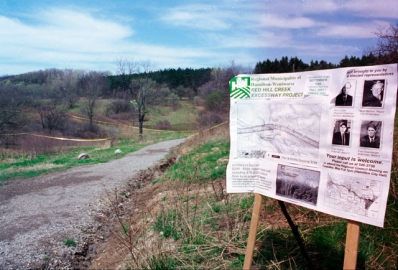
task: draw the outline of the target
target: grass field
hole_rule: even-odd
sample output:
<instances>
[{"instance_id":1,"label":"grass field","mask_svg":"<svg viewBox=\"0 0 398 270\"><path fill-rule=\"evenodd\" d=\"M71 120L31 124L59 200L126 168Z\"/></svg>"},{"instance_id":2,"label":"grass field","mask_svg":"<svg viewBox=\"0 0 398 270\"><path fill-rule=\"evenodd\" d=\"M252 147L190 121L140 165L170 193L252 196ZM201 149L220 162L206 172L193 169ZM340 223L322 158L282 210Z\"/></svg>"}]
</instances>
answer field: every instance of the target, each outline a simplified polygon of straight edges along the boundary
<instances>
[{"instance_id":1,"label":"grass field","mask_svg":"<svg viewBox=\"0 0 398 270\"><path fill-rule=\"evenodd\" d=\"M112 159L120 158L127 154L135 151L147 145L162 141L183 138L191 135L196 131L182 132L155 130L144 128L143 141L139 141L138 128L127 122L119 122L98 114L95 118L94 123L113 136L109 138L103 138L104 140L90 142L90 139L84 142L65 141L61 141L56 138L62 137L55 135L47 137L24 135L16 135L26 148L23 149L15 148L0 148L0 185L13 178L24 178L36 176L41 174L70 168L76 166L106 162ZM152 123L166 119L173 123L182 123L183 119L187 119L188 123L193 123L197 116L197 110L200 109L188 102L182 102L179 110L173 111L168 107L156 107L151 114ZM80 122L87 122L87 118L81 114L79 107L80 101L75 108L68 112L77 116ZM107 100L99 100L98 105L98 112L103 113L109 101ZM82 152L89 154L90 158L85 160L78 160L77 157ZM120 154L115 154L115 149L119 149L123 152Z\"/></svg>"}]
</instances>

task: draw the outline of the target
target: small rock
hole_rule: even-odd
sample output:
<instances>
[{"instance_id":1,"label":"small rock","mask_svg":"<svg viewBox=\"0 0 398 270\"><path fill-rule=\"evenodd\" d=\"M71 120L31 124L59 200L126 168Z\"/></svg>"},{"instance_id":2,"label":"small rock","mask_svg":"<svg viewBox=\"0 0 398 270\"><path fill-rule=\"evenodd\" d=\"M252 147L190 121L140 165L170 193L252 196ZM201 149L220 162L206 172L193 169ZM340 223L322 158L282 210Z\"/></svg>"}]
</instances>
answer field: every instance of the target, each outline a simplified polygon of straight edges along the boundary
<instances>
[{"instance_id":1,"label":"small rock","mask_svg":"<svg viewBox=\"0 0 398 270\"><path fill-rule=\"evenodd\" d=\"M81 153L80 155L79 153L78 159L81 160L88 159L89 157L88 153Z\"/></svg>"},{"instance_id":2,"label":"small rock","mask_svg":"<svg viewBox=\"0 0 398 270\"><path fill-rule=\"evenodd\" d=\"M121 154L122 152L120 149L116 149L115 152L115 154Z\"/></svg>"}]
</instances>

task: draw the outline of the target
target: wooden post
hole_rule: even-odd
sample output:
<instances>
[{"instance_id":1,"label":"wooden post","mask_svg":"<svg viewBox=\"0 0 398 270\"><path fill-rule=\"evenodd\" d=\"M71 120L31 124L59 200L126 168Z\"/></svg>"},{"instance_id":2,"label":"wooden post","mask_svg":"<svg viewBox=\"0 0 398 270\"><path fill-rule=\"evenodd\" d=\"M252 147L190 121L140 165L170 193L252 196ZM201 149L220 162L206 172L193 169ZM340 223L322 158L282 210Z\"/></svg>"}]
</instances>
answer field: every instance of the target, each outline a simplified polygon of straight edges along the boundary
<instances>
[{"instance_id":1,"label":"wooden post","mask_svg":"<svg viewBox=\"0 0 398 270\"><path fill-rule=\"evenodd\" d=\"M359 241L360 227L360 223L355 221L349 220L348 222L346 240L345 251L344 260L344 264L343 269L346 270L352 270L356 269L358 250Z\"/></svg>"},{"instance_id":2,"label":"wooden post","mask_svg":"<svg viewBox=\"0 0 398 270\"><path fill-rule=\"evenodd\" d=\"M262 200L262 195L256 193L254 203L251 221L250 226L249 234L245 256L244 264L243 269L245 270L249 270L251 269L254 250L254 248L256 240L256 236L258 227L260 211Z\"/></svg>"}]
</instances>

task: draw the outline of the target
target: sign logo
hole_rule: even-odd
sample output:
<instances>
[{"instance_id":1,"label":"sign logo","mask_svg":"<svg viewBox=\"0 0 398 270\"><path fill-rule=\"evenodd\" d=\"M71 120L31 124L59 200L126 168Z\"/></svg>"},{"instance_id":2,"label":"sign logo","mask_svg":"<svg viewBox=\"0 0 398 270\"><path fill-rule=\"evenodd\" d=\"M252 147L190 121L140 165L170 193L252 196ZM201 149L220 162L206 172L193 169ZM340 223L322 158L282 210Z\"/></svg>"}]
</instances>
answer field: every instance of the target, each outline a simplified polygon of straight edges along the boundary
<instances>
[{"instance_id":1,"label":"sign logo","mask_svg":"<svg viewBox=\"0 0 398 270\"><path fill-rule=\"evenodd\" d=\"M235 77L230 80L230 98L237 99L251 98L250 97L250 77Z\"/></svg>"}]
</instances>

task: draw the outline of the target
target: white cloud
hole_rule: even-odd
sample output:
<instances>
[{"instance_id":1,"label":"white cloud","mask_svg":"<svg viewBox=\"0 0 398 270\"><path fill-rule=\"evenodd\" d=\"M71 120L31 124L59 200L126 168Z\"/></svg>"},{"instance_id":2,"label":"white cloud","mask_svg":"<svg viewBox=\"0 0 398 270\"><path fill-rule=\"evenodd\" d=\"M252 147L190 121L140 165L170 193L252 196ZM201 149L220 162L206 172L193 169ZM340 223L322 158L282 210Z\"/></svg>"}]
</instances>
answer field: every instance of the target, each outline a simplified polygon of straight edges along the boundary
<instances>
[{"instance_id":1,"label":"white cloud","mask_svg":"<svg viewBox=\"0 0 398 270\"><path fill-rule=\"evenodd\" d=\"M106 54L111 54L127 44L126 39L134 33L132 29L114 22L95 18L88 13L71 10L55 8L42 11L29 18L29 24L17 19L0 16L0 34L1 38L0 47L0 58L10 63L21 62L29 63L34 62L40 65L47 63L51 66L67 63L73 66L80 65L91 66L91 62L100 61L106 58ZM9 73L7 70L0 73Z\"/></svg>"},{"instance_id":2,"label":"white cloud","mask_svg":"<svg viewBox=\"0 0 398 270\"><path fill-rule=\"evenodd\" d=\"M287 47L291 44L291 40L292 36L289 32L285 32L282 34L269 31L250 32L239 31L231 35L209 34L205 35L207 40L208 40L212 43L214 47L219 48L231 48L229 49L238 48L244 49L257 48L262 48Z\"/></svg>"},{"instance_id":3,"label":"white cloud","mask_svg":"<svg viewBox=\"0 0 398 270\"><path fill-rule=\"evenodd\" d=\"M12 74L53 67L62 68L76 68L100 70L115 70L115 58L128 56L137 60L149 60L159 64L158 68L167 68L175 66L186 67L201 67L200 59L207 62L208 59L220 59L224 58L222 53L216 53L209 49L172 47L141 43L129 40L133 32L130 28L111 21L97 19L88 13L56 8L47 10L34 17L34 24L28 24L16 19L0 16L0 35L3 39L0 43L0 58L2 62L0 66L0 74ZM20 65L21 69L17 72L16 64Z\"/></svg>"},{"instance_id":4,"label":"white cloud","mask_svg":"<svg viewBox=\"0 0 398 270\"><path fill-rule=\"evenodd\" d=\"M375 34L378 30L389 26L389 23L384 21L378 21L374 20L376 21L371 21L366 23L354 24L344 24L330 25L321 29L317 32L317 36L344 38L374 38Z\"/></svg>"},{"instance_id":5,"label":"white cloud","mask_svg":"<svg viewBox=\"0 0 398 270\"><path fill-rule=\"evenodd\" d=\"M308 1L303 1L301 2L301 6L296 6L301 12L299 13L306 14L313 14L332 13L337 11L340 9L341 5L340 6L341 1L325 0L306 0Z\"/></svg>"},{"instance_id":6,"label":"white cloud","mask_svg":"<svg viewBox=\"0 0 398 270\"><path fill-rule=\"evenodd\" d=\"M398 18L398 6L396 0L380 0L376 1L364 0L348 0L344 1L338 0L303 0L301 1L278 1L271 4L264 3L262 7L264 13L282 14L289 15L301 16L305 14L334 14L338 13L345 14L351 14L353 16L368 18L390 18L394 19Z\"/></svg>"},{"instance_id":7,"label":"white cloud","mask_svg":"<svg viewBox=\"0 0 398 270\"><path fill-rule=\"evenodd\" d=\"M346 55L354 55L362 52L361 48L351 45L342 45L336 44L338 45L323 43L319 44L301 45L295 46L300 55L305 55L308 59L308 56L314 57L314 60L322 60L330 58L335 58L342 59Z\"/></svg>"},{"instance_id":8,"label":"white cloud","mask_svg":"<svg viewBox=\"0 0 398 270\"><path fill-rule=\"evenodd\" d=\"M261 15L254 17L253 23L254 23L258 22L259 26L270 28L282 28L291 29L306 28L313 27L319 25L319 22L317 22L309 18L303 17L290 17L272 14L268 13L268 14Z\"/></svg>"},{"instance_id":9,"label":"white cloud","mask_svg":"<svg viewBox=\"0 0 398 270\"><path fill-rule=\"evenodd\" d=\"M76 32L82 35L87 35L95 37L109 36L111 38L122 38L128 35L132 35L133 31L130 29L114 22L101 19L94 18L91 14L79 11L69 10L57 8L54 8L43 11L40 15L42 17L42 21L49 24L55 28L67 29L76 33Z\"/></svg>"},{"instance_id":10,"label":"white cloud","mask_svg":"<svg viewBox=\"0 0 398 270\"><path fill-rule=\"evenodd\" d=\"M304 0L302 1L278 1L271 10L272 11L278 14L282 14L300 16L304 14L316 14L331 13L337 11L341 5L337 4L336 1L330 0Z\"/></svg>"},{"instance_id":11,"label":"white cloud","mask_svg":"<svg viewBox=\"0 0 398 270\"><path fill-rule=\"evenodd\" d=\"M211 5L186 5L168 9L164 15L160 19L165 22L171 25L181 27L186 27L198 29L211 30L223 30L227 29L231 27L231 23L228 22L229 12L222 10L218 10L215 6Z\"/></svg>"},{"instance_id":12,"label":"white cloud","mask_svg":"<svg viewBox=\"0 0 398 270\"><path fill-rule=\"evenodd\" d=\"M112 22L96 19L87 14L69 10L57 9L51 9L39 14L36 18L36 24L29 25L15 19L11 19L0 16L0 22L1 26L0 33L2 37L1 47L8 44L17 49L19 47L24 50L28 49L37 48L45 50L55 50L71 52L81 52L110 51L121 40L132 35L133 31L129 28Z\"/></svg>"},{"instance_id":13,"label":"white cloud","mask_svg":"<svg viewBox=\"0 0 398 270\"><path fill-rule=\"evenodd\" d=\"M353 11L356 16L367 18L385 18L398 19L398 2L395 0L384 0L374 1L354 0L350 0L343 4L344 9L351 11Z\"/></svg>"}]
</instances>

